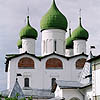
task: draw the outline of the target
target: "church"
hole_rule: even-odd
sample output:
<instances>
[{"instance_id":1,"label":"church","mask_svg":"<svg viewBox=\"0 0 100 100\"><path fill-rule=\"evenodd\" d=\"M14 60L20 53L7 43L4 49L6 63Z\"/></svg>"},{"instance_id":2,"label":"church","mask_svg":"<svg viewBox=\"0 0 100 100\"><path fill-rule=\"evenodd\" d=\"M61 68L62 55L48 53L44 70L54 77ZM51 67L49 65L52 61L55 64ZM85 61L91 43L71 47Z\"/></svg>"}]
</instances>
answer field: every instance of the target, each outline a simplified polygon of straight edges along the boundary
<instances>
[{"instance_id":1,"label":"church","mask_svg":"<svg viewBox=\"0 0 100 100\"><path fill-rule=\"evenodd\" d=\"M54 100L58 99L59 100L90 100L100 100L97 98L99 94L100 96L100 91L99 87L100 82L96 83L95 84L94 78L95 80L99 80L97 76L95 76L94 72L100 68L100 67L93 69L92 70L92 66L96 59L92 58L93 56L91 52L87 56L86 47L86 43L88 40L89 34L87 30L82 26L82 19L80 15L78 23L80 23L79 24L73 32L71 32L71 28L70 27L68 32L67 32L68 28L68 22L66 18L60 11L57 6L55 2L55 0L53 0L52 3L51 7L45 15L41 18L40 25L42 37L41 44L41 56L36 56L35 51L35 43L37 40L38 34L37 30L30 25L30 19L28 15L27 17L27 21L26 26L24 26L21 30L19 34L19 39L17 43L18 48L19 52L18 54L7 54L6 57L6 63L5 72L7 72L7 89L4 95L5 95L9 96L13 90L16 82L18 83L23 93L23 94L26 98L30 96L34 99L47 100L49 99ZM69 33L69 35L66 40L66 32ZM98 72L98 76L99 74L100 72ZM100 57L95 57L98 58Z\"/></svg>"}]
</instances>

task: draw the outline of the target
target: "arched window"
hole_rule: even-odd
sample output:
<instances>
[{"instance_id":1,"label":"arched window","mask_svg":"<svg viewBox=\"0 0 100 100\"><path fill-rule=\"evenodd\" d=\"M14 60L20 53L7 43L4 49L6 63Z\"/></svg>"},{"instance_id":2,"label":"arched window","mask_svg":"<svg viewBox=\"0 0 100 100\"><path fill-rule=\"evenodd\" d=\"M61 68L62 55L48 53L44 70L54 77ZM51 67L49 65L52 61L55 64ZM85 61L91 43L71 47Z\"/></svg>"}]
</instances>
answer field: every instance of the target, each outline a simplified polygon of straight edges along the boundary
<instances>
[{"instance_id":1,"label":"arched window","mask_svg":"<svg viewBox=\"0 0 100 100\"><path fill-rule=\"evenodd\" d=\"M78 59L76 62L76 68L78 69L82 69L84 67L86 60L85 58L80 58L82 59Z\"/></svg>"},{"instance_id":2,"label":"arched window","mask_svg":"<svg viewBox=\"0 0 100 100\"><path fill-rule=\"evenodd\" d=\"M51 58L47 60L46 63L46 68L51 69L59 69L63 68L63 65L61 60L57 58Z\"/></svg>"},{"instance_id":3,"label":"arched window","mask_svg":"<svg viewBox=\"0 0 100 100\"><path fill-rule=\"evenodd\" d=\"M29 87L29 78L25 78L24 81L24 87Z\"/></svg>"},{"instance_id":4,"label":"arched window","mask_svg":"<svg viewBox=\"0 0 100 100\"><path fill-rule=\"evenodd\" d=\"M25 57L21 59L20 59L18 63L18 67L21 68L27 68L25 69L29 68L27 69L31 68L34 68L34 62L31 58Z\"/></svg>"}]
</instances>

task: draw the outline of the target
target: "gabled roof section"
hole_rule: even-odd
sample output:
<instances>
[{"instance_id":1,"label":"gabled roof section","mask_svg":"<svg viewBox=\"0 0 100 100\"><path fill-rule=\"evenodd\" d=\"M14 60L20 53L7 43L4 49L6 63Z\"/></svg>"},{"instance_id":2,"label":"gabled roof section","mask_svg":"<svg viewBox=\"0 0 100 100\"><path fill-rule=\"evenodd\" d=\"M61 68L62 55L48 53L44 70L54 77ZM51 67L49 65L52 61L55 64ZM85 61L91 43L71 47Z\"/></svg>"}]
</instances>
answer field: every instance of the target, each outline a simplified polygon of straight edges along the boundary
<instances>
[{"instance_id":1,"label":"gabled roof section","mask_svg":"<svg viewBox=\"0 0 100 100\"><path fill-rule=\"evenodd\" d=\"M83 86L84 85L77 81L67 81L61 80L57 80L56 82L58 86L62 89L77 88L78 88Z\"/></svg>"},{"instance_id":2,"label":"gabled roof section","mask_svg":"<svg viewBox=\"0 0 100 100\"><path fill-rule=\"evenodd\" d=\"M100 59L100 55L99 55L97 56L96 56L88 60L87 62L91 62L96 60L99 59Z\"/></svg>"},{"instance_id":3,"label":"gabled roof section","mask_svg":"<svg viewBox=\"0 0 100 100\"><path fill-rule=\"evenodd\" d=\"M40 59L40 57L38 57L33 54L32 54L25 52L26 53L16 54L7 54L5 58L8 60L10 60L14 58L19 57L26 54L35 58Z\"/></svg>"},{"instance_id":4,"label":"gabled roof section","mask_svg":"<svg viewBox=\"0 0 100 100\"><path fill-rule=\"evenodd\" d=\"M47 58L47 57L55 55L66 59L68 59L70 58L63 55L58 54L54 52L53 53L46 55L40 58L42 59Z\"/></svg>"},{"instance_id":5,"label":"gabled roof section","mask_svg":"<svg viewBox=\"0 0 100 100\"><path fill-rule=\"evenodd\" d=\"M17 80L17 78L14 86L9 95L9 97L16 97L17 94L18 96L18 100L24 98L25 97L19 84Z\"/></svg>"},{"instance_id":6,"label":"gabled roof section","mask_svg":"<svg viewBox=\"0 0 100 100\"><path fill-rule=\"evenodd\" d=\"M36 55L25 52L26 53L18 54L10 54L6 55L5 59L6 57L6 64L5 62L6 65L5 72L8 72L9 61L12 59L19 57L26 54L39 60L40 61L45 58L50 56L55 55L59 57L61 57L65 59L69 60L76 57L80 56L84 56L88 57L89 56L83 53L78 55L70 56L72 57L67 57L63 55L58 54L54 52L48 55L46 55L42 57L36 56Z\"/></svg>"},{"instance_id":7,"label":"gabled roof section","mask_svg":"<svg viewBox=\"0 0 100 100\"><path fill-rule=\"evenodd\" d=\"M84 54L84 53L76 55L74 55L70 57L69 57L55 53L55 52L52 53L48 55L46 55L40 58L43 59L50 56L54 55L59 56L68 60L79 56L84 56L88 57L88 55Z\"/></svg>"},{"instance_id":8,"label":"gabled roof section","mask_svg":"<svg viewBox=\"0 0 100 100\"><path fill-rule=\"evenodd\" d=\"M79 56L83 56L88 57L88 55L83 53L82 54L74 55L68 58L71 59Z\"/></svg>"},{"instance_id":9,"label":"gabled roof section","mask_svg":"<svg viewBox=\"0 0 100 100\"><path fill-rule=\"evenodd\" d=\"M55 85L54 83L52 88L53 90L51 91L55 92L57 86L58 86L62 89L81 89L86 88L93 85L91 84L93 83L86 84L86 85L79 83L81 82L75 81L68 81L60 80L56 80Z\"/></svg>"},{"instance_id":10,"label":"gabled roof section","mask_svg":"<svg viewBox=\"0 0 100 100\"><path fill-rule=\"evenodd\" d=\"M23 89L23 94L24 92L25 97L30 97L31 95L33 99L49 99L54 98L54 94L53 92L52 94L50 89Z\"/></svg>"},{"instance_id":11,"label":"gabled roof section","mask_svg":"<svg viewBox=\"0 0 100 100\"><path fill-rule=\"evenodd\" d=\"M54 52L48 55L42 56L36 56L36 55L25 52L26 53L18 54L7 54L5 58L9 60L10 60L17 57L27 54L28 55L36 58L40 60L53 55L59 56L63 58L65 58L69 60L69 59L74 58L80 56L84 56L88 57L88 55L84 54L84 53L76 55L69 57L62 55L58 54Z\"/></svg>"}]
</instances>

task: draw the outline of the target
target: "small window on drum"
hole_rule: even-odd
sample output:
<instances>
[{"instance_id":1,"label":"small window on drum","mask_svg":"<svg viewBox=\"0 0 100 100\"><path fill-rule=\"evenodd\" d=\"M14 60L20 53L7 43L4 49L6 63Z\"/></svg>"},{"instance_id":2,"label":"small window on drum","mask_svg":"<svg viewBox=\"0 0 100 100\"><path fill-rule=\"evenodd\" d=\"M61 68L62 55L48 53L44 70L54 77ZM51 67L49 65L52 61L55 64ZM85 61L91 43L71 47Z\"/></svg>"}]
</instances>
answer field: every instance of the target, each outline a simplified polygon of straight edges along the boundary
<instances>
[{"instance_id":1,"label":"small window on drum","mask_svg":"<svg viewBox=\"0 0 100 100\"><path fill-rule=\"evenodd\" d=\"M46 63L46 68L49 69L62 69L63 68L63 64L61 60L57 58L51 58L47 60Z\"/></svg>"},{"instance_id":2,"label":"small window on drum","mask_svg":"<svg viewBox=\"0 0 100 100\"><path fill-rule=\"evenodd\" d=\"M18 68L19 68L22 69L20 68L25 69L33 69L34 67L34 62L31 58L25 57L21 59L20 59L18 63Z\"/></svg>"},{"instance_id":3,"label":"small window on drum","mask_svg":"<svg viewBox=\"0 0 100 100\"><path fill-rule=\"evenodd\" d=\"M24 81L24 87L29 87L29 78L25 78Z\"/></svg>"}]
</instances>

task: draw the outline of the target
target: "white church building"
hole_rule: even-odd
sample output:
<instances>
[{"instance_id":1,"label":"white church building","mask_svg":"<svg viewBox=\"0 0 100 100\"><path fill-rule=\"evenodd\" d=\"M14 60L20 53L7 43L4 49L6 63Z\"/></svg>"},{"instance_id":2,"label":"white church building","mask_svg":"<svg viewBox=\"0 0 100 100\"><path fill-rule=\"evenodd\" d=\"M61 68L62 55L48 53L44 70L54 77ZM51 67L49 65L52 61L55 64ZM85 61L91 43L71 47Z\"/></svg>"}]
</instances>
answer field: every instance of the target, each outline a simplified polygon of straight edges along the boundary
<instances>
[{"instance_id":1,"label":"white church building","mask_svg":"<svg viewBox=\"0 0 100 100\"><path fill-rule=\"evenodd\" d=\"M88 59L92 58L91 52L88 56L86 50L86 42L88 41L89 33L83 28L81 20L81 15L79 18L79 24L77 28L71 33L71 29L69 27L69 33L67 32L67 28L68 24L66 17L60 12L56 5L55 0L53 0L51 7L48 11L42 18L40 24L41 32L42 36L41 45L41 56L36 56L35 51L35 43L37 39L38 35L38 33L35 28L34 28L30 25L29 16L27 16L27 22L25 27L21 29L19 36L20 35L17 45L19 50L19 54L7 54L6 57L6 65L5 70L7 73L7 87L6 94L4 94L9 96L9 95L12 91L16 82L16 78L22 90L25 97L27 97L32 96L34 100L35 99L47 100L50 99L54 100L58 99L67 100L98 100L100 99L95 99L96 96L100 95L100 89L99 87L98 93L93 95L93 89L95 93L99 86L97 87L91 84L94 82L94 78L96 78L99 80L95 75L95 73L92 77L92 73L94 73L94 70L92 72L92 64L87 62ZM66 40L66 34L68 34L70 34L69 35ZM96 84L100 84L100 80L99 82ZM100 71L98 74L99 75Z\"/></svg>"}]
</instances>

